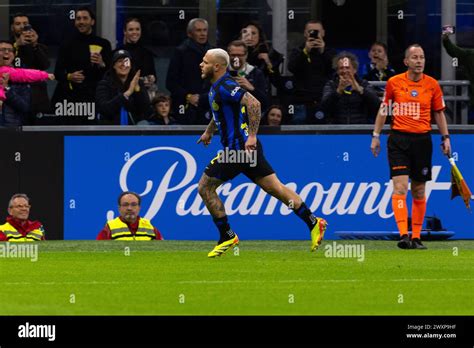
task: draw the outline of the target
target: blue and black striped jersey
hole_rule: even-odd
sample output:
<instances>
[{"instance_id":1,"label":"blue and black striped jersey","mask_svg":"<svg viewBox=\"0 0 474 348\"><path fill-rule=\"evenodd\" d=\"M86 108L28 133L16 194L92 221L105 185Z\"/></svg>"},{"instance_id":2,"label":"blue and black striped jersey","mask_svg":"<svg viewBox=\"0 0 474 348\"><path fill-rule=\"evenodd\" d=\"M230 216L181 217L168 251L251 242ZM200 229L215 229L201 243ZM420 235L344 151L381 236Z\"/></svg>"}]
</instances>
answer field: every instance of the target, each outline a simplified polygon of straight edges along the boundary
<instances>
[{"instance_id":1,"label":"blue and black striped jersey","mask_svg":"<svg viewBox=\"0 0 474 348\"><path fill-rule=\"evenodd\" d=\"M248 137L248 117L245 106L240 104L242 98L247 91L240 87L238 83L232 79L230 75L227 73L212 85L209 94L209 101L211 108L214 121L218 128L221 138L221 142L224 148L239 150L245 149L245 143Z\"/></svg>"}]
</instances>

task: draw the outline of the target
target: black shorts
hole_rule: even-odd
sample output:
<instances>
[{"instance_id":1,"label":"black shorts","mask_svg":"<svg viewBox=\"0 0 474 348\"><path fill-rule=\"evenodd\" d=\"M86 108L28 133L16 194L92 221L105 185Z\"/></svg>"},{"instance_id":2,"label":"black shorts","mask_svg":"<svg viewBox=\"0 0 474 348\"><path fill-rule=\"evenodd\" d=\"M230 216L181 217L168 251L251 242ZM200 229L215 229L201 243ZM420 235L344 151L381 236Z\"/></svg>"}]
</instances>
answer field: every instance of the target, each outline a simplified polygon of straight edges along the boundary
<instances>
[{"instance_id":1,"label":"black shorts","mask_svg":"<svg viewBox=\"0 0 474 348\"><path fill-rule=\"evenodd\" d=\"M390 171L390 177L393 178L394 176L407 175L412 179L421 182L425 182L431 180L432 154L432 142L430 133L417 134L415 133L405 133L392 130L388 138L387 146Z\"/></svg>"},{"instance_id":2,"label":"black shorts","mask_svg":"<svg viewBox=\"0 0 474 348\"><path fill-rule=\"evenodd\" d=\"M263 148L260 142L257 139L257 149L253 155L246 155L245 150L236 151L225 149L220 154L213 158L206 168L204 172L207 176L219 179L223 181L227 181L232 179L241 173L245 174L248 178L254 182L257 178L267 176L274 173L273 169L266 159L263 153Z\"/></svg>"}]
</instances>

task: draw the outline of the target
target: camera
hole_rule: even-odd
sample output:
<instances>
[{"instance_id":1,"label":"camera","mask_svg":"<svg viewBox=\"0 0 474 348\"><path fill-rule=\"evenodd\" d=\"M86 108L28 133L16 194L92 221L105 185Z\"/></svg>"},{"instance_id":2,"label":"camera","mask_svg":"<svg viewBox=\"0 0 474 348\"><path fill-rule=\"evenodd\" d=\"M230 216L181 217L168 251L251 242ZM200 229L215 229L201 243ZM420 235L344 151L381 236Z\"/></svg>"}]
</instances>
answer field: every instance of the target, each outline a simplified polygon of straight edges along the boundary
<instances>
[{"instance_id":1,"label":"camera","mask_svg":"<svg viewBox=\"0 0 474 348\"><path fill-rule=\"evenodd\" d=\"M31 25L29 24L28 24L24 26L22 31L24 32L31 31L33 29Z\"/></svg>"},{"instance_id":2,"label":"camera","mask_svg":"<svg viewBox=\"0 0 474 348\"><path fill-rule=\"evenodd\" d=\"M320 38L319 37L319 30L310 30L309 33L309 37L316 39Z\"/></svg>"},{"instance_id":3,"label":"camera","mask_svg":"<svg viewBox=\"0 0 474 348\"><path fill-rule=\"evenodd\" d=\"M442 27L442 34L449 34L447 35L455 34L455 26L450 25L446 25Z\"/></svg>"}]
</instances>

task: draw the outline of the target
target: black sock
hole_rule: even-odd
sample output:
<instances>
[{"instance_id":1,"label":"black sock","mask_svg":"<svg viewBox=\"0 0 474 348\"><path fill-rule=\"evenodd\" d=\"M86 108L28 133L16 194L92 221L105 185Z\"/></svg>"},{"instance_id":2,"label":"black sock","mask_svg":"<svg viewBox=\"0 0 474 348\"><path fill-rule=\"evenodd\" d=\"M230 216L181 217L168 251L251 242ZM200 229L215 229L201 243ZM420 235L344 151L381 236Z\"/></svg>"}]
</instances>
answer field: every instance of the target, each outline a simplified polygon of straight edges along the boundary
<instances>
[{"instance_id":1,"label":"black sock","mask_svg":"<svg viewBox=\"0 0 474 348\"><path fill-rule=\"evenodd\" d=\"M235 236L234 232L231 229L227 219L227 216L225 216L221 218L213 218L213 220L216 225L218 229L220 234L220 238L218 244L219 244L227 240L234 238Z\"/></svg>"},{"instance_id":2,"label":"black sock","mask_svg":"<svg viewBox=\"0 0 474 348\"><path fill-rule=\"evenodd\" d=\"M306 223L310 230L311 229L312 229L316 223L317 222L317 218L316 218L305 204L304 201L298 209L294 209L295 214L299 217Z\"/></svg>"}]
</instances>

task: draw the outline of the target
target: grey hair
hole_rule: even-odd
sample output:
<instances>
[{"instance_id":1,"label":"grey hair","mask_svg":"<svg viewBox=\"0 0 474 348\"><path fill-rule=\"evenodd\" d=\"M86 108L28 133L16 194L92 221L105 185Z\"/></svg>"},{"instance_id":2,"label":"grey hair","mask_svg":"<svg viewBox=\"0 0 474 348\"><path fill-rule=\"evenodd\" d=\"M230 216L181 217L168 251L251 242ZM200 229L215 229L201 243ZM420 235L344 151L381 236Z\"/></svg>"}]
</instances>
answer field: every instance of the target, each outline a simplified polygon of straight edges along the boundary
<instances>
[{"instance_id":1,"label":"grey hair","mask_svg":"<svg viewBox=\"0 0 474 348\"><path fill-rule=\"evenodd\" d=\"M206 20L202 18L194 18L190 20L187 26L187 32L188 34L192 32L194 29L195 24L196 22L200 22L204 23L208 28L208 24L207 20Z\"/></svg>"},{"instance_id":2,"label":"grey hair","mask_svg":"<svg viewBox=\"0 0 474 348\"><path fill-rule=\"evenodd\" d=\"M8 209L10 209L13 205L13 201L17 198L21 198L25 199L28 203L28 205L30 200L29 198L26 194L20 193L16 193L18 194L14 194L11 198L8 205Z\"/></svg>"},{"instance_id":3,"label":"grey hair","mask_svg":"<svg viewBox=\"0 0 474 348\"><path fill-rule=\"evenodd\" d=\"M333 58L332 64L333 70L337 70L339 60L346 58L349 59L353 67L357 72L359 65L359 64L357 56L350 52L346 51L343 51L339 53Z\"/></svg>"},{"instance_id":4,"label":"grey hair","mask_svg":"<svg viewBox=\"0 0 474 348\"><path fill-rule=\"evenodd\" d=\"M230 58L228 53L224 50L219 48L214 48L216 49L211 49L206 52L209 53L213 56L217 58L223 62L225 62L225 68L227 68L230 64Z\"/></svg>"}]
</instances>

